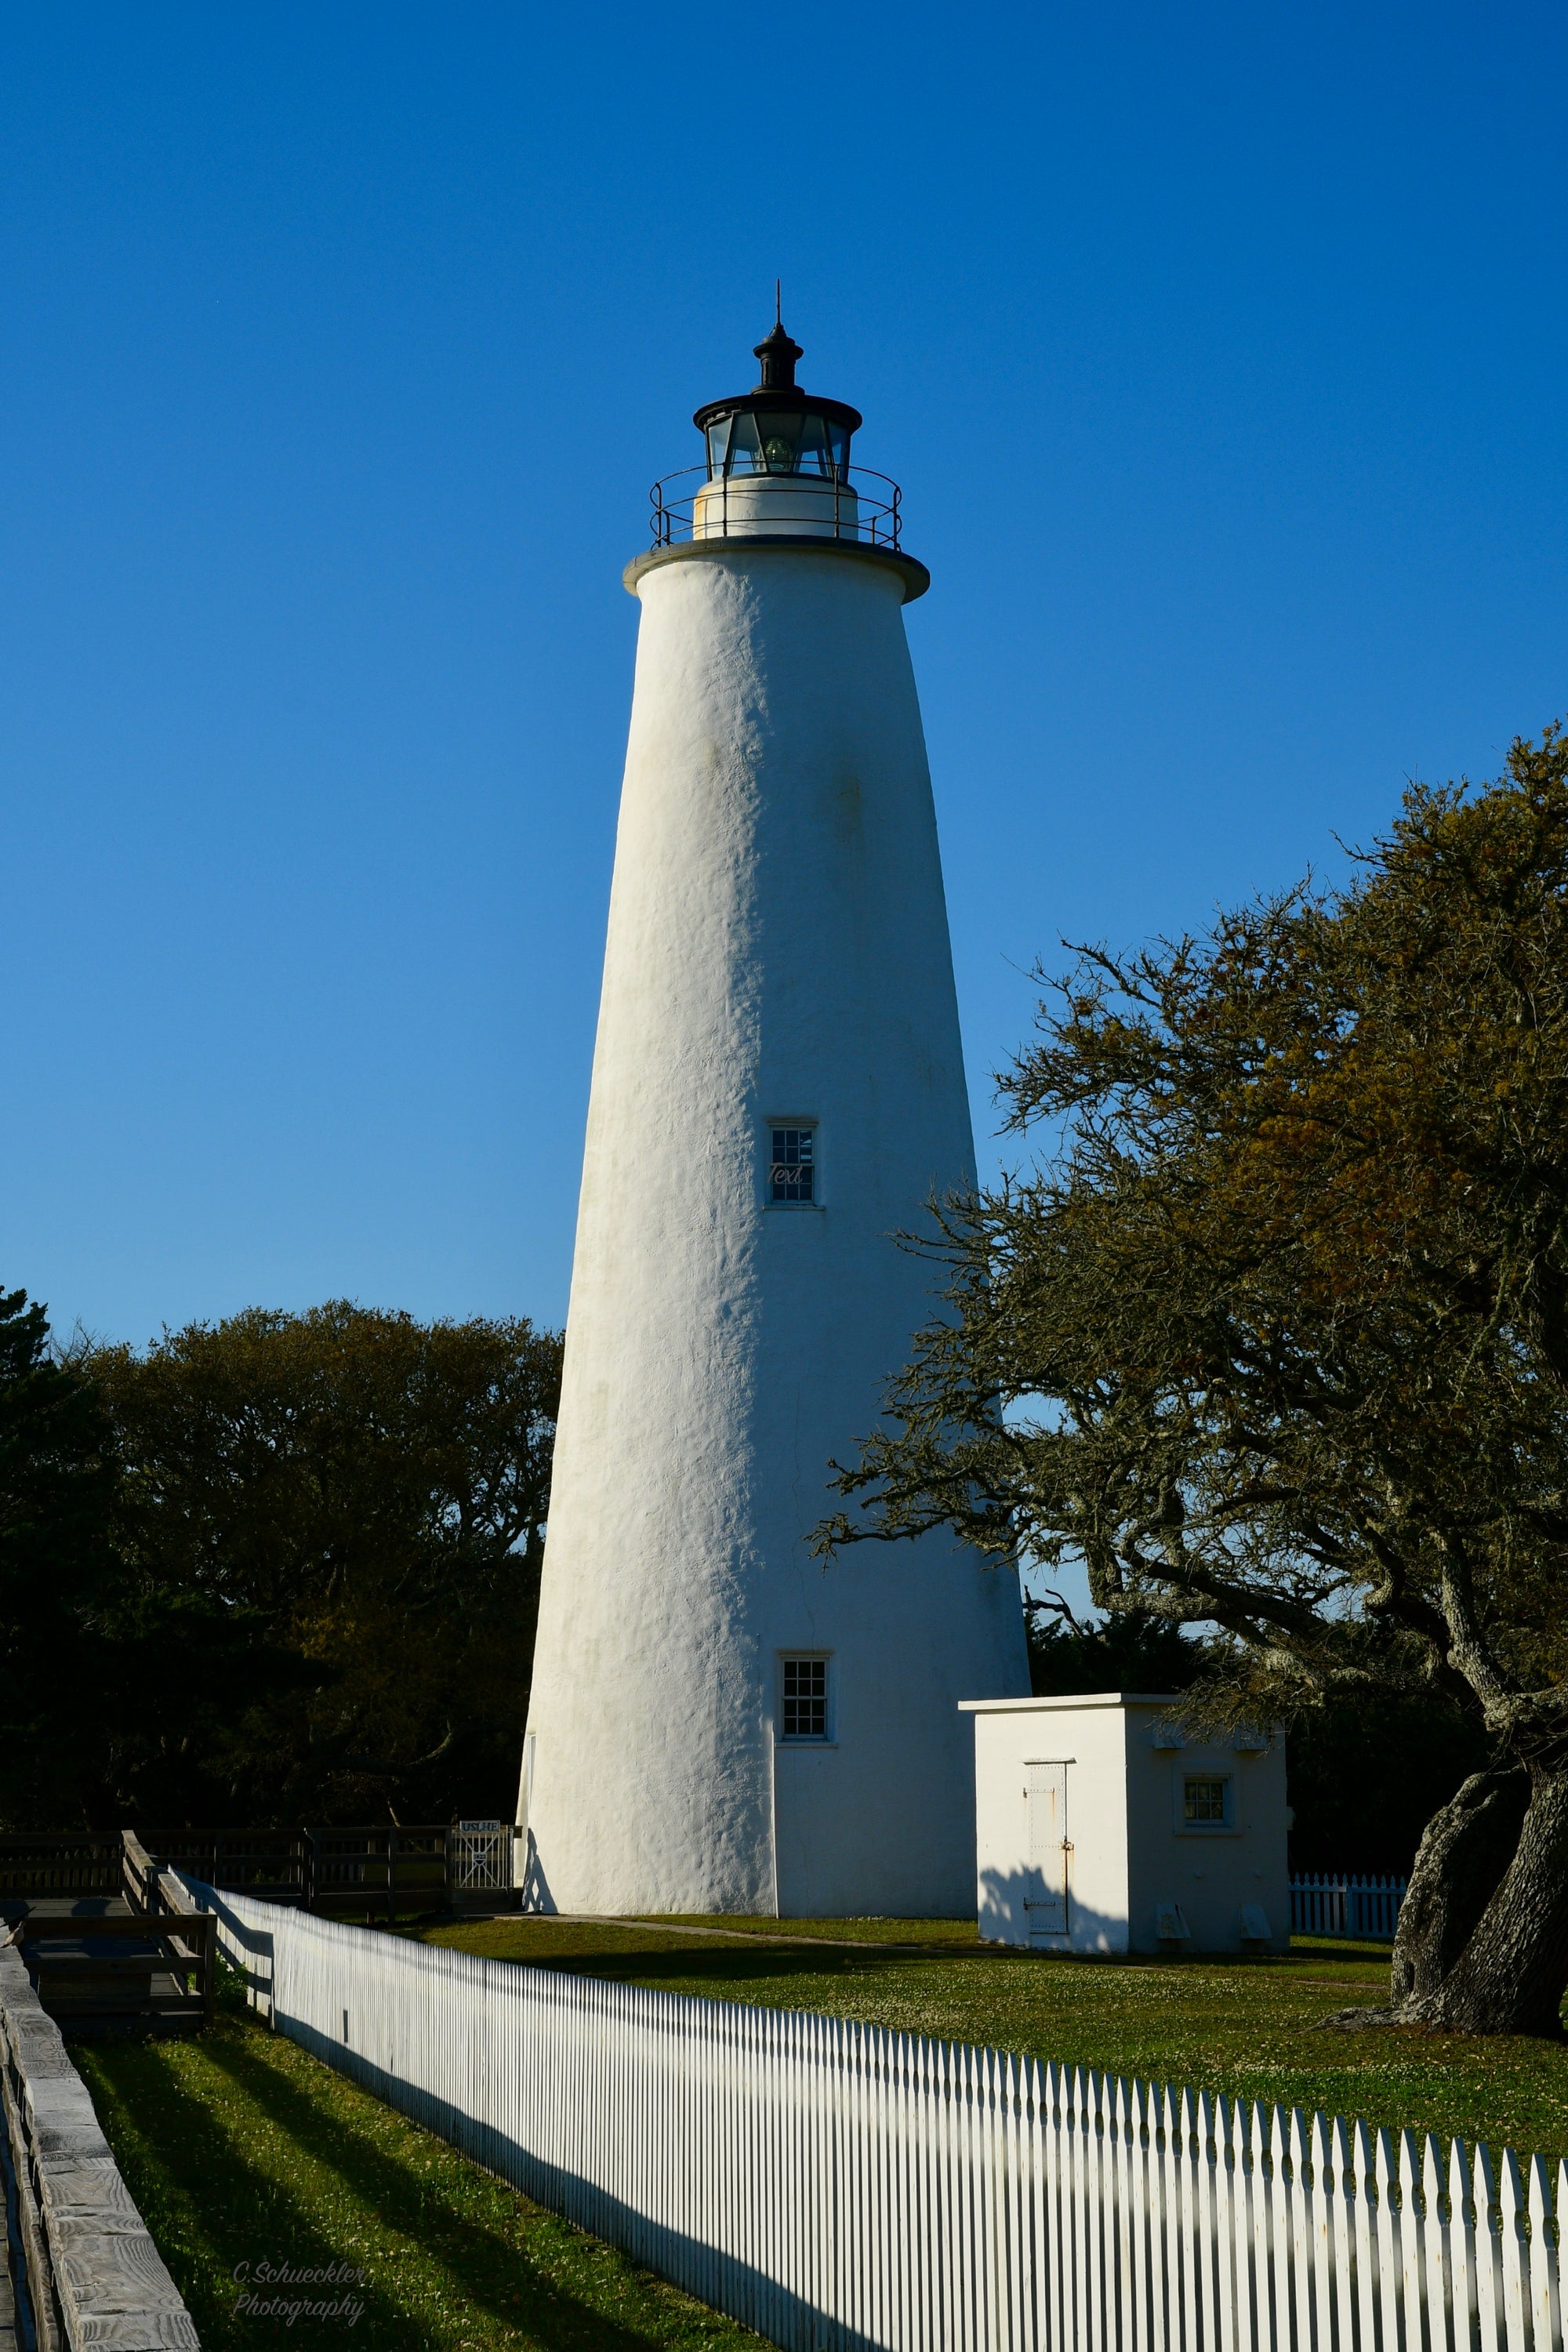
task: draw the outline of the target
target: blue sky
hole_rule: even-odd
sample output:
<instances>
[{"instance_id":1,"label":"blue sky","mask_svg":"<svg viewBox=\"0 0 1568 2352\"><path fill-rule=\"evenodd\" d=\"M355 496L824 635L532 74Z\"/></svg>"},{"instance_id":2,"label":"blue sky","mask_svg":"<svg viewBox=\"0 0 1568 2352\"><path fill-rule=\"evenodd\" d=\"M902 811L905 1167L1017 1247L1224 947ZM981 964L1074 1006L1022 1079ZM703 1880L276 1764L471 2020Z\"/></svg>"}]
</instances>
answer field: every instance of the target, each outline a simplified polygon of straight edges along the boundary
<instances>
[{"instance_id":1,"label":"blue sky","mask_svg":"<svg viewBox=\"0 0 1568 2352\"><path fill-rule=\"evenodd\" d=\"M1064 935L1126 944L1296 877L1387 822L1405 777L1495 773L1510 736L1565 710L1564 19L1557 7L868 7L806 12L361 6L12 12L0 79L5 436L0 471L0 790L5 803L0 1276L106 1336L338 1294L431 1314L563 1314L636 621L619 571L644 541L647 483L699 455L689 411L747 383L779 274L806 383L865 411L857 456L903 482L909 541L936 583L910 616L942 827L958 977L983 1160L994 1151L989 1077L1028 1027L1027 965Z\"/></svg>"}]
</instances>

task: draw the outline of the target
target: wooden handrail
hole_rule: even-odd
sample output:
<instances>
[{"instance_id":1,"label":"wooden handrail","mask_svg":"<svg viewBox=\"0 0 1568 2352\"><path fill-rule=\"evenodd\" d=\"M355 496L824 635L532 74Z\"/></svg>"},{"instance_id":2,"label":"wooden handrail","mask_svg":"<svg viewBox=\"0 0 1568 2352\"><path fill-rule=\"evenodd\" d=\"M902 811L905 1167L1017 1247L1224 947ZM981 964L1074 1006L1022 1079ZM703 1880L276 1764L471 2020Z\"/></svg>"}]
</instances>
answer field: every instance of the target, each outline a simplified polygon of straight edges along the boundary
<instances>
[{"instance_id":1,"label":"wooden handrail","mask_svg":"<svg viewBox=\"0 0 1568 2352\"><path fill-rule=\"evenodd\" d=\"M0 2095L17 2197L28 2295L38 2352L100 2344L154 2345L199 2352L195 2326L116 2167L85 2086L72 2065L57 2026L42 2009L18 1953L0 1948Z\"/></svg>"},{"instance_id":2,"label":"wooden handrail","mask_svg":"<svg viewBox=\"0 0 1568 2352\"><path fill-rule=\"evenodd\" d=\"M200 1908L174 1872L152 1860L132 1830L122 1831L124 1886L132 1912L144 1920L179 1922L178 1939L172 1934L166 1937L177 1958L187 1958L195 1973L205 2021L210 2023L216 2012L216 1948L214 1920ZM190 1945L189 1954L180 1951L181 1941Z\"/></svg>"}]
</instances>

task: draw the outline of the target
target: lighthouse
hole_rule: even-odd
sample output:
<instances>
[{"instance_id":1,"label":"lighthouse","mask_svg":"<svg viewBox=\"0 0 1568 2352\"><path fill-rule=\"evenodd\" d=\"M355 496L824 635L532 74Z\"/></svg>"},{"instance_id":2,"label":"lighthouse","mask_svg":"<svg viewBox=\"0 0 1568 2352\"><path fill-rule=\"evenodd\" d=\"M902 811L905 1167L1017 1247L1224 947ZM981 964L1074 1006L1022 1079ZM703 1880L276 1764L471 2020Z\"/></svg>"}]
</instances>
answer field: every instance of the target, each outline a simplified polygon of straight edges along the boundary
<instances>
[{"instance_id":1,"label":"lighthouse","mask_svg":"<svg viewBox=\"0 0 1568 2352\"><path fill-rule=\"evenodd\" d=\"M931 583L905 549L896 486L849 464L859 414L796 386L801 350L778 323L757 349L759 383L697 410L702 464L655 489L653 545L623 575L641 612L569 1307L563 1381L519 1809L527 1904L573 1913L963 1916L973 1907L973 1764L957 1703L1028 1691L1018 1580L938 1530L910 1543L855 1545L824 1565L807 1541L833 1504L830 1462L851 1458L933 1304L931 1267L896 1237L928 1225L930 1200L973 1181L973 1148L932 796L902 608Z\"/></svg>"}]
</instances>

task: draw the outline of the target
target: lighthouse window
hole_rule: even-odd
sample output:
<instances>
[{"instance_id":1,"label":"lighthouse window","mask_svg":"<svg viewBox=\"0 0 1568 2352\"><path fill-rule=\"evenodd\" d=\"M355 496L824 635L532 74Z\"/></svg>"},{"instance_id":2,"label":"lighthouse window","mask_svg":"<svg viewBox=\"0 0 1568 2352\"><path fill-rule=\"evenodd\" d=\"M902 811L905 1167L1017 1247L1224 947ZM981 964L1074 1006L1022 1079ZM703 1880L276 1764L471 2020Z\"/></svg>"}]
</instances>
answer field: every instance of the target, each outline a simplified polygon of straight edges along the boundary
<instances>
[{"instance_id":1,"label":"lighthouse window","mask_svg":"<svg viewBox=\"0 0 1568 2352\"><path fill-rule=\"evenodd\" d=\"M812 1204L816 1199L815 1130L809 1126L773 1126L771 1130L770 1199L773 1204Z\"/></svg>"},{"instance_id":2,"label":"lighthouse window","mask_svg":"<svg viewBox=\"0 0 1568 2352\"><path fill-rule=\"evenodd\" d=\"M783 1661L783 1738L786 1739L826 1739L827 1736L826 1659L821 1656L786 1657Z\"/></svg>"}]
</instances>

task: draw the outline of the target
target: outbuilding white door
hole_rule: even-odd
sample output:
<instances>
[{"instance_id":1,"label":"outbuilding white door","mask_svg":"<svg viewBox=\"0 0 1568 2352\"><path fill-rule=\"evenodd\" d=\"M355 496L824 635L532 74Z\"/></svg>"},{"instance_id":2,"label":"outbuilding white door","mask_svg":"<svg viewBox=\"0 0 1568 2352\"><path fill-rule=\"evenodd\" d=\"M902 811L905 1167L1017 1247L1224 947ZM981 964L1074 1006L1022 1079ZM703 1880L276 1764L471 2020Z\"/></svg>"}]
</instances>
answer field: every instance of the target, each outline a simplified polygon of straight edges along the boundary
<instances>
[{"instance_id":1,"label":"outbuilding white door","mask_svg":"<svg viewBox=\"0 0 1568 2352\"><path fill-rule=\"evenodd\" d=\"M1026 1764L1026 1793L1028 1821L1028 1877L1026 1894L1026 1915L1029 1938L1063 1937L1068 1931L1068 1843L1067 1798L1067 1762L1035 1761Z\"/></svg>"}]
</instances>

